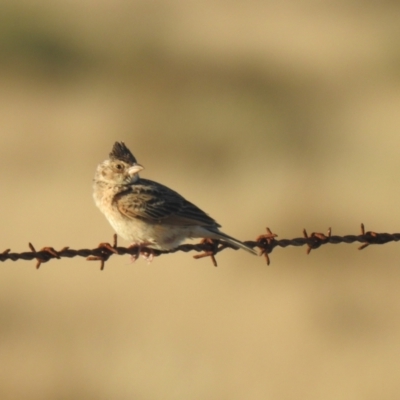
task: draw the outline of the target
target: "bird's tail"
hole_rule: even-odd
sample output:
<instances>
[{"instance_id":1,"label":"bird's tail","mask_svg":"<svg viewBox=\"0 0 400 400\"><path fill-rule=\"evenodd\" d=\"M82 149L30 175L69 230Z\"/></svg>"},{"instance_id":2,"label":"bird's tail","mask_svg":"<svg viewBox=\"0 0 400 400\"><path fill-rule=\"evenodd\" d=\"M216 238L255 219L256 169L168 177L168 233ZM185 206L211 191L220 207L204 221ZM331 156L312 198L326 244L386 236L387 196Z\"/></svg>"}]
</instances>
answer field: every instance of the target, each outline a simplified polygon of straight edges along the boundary
<instances>
[{"instance_id":1,"label":"bird's tail","mask_svg":"<svg viewBox=\"0 0 400 400\"><path fill-rule=\"evenodd\" d=\"M258 255L256 251L252 248L244 243L216 229L217 230L215 230L208 228L207 231L211 233L210 238L215 239L221 239L226 242L233 246L234 248L239 249L239 248L244 250L254 255Z\"/></svg>"}]
</instances>

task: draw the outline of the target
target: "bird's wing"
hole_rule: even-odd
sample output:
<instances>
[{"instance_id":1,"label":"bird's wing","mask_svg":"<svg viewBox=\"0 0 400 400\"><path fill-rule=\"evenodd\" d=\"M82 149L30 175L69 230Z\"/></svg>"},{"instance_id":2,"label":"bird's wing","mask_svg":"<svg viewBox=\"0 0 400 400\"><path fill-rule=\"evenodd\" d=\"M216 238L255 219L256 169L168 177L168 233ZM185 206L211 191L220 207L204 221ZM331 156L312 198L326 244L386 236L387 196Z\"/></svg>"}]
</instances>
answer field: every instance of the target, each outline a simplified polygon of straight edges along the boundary
<instances>
[{"instance_id":1,"label":"bird's wing","mask_svg":"<svg viewBox=\"0 0 400 400\"><path fill-rule=\"evenodd\" d=\"M114 198L114 202L121 213L130 218L137 218L151 222L172 225L188 226L195 225L218 227L220 226L217 222L196 206L185 199L176 192L161 184L145 179L140 179L140 181L132 185L125 191L118 193Z\"/></svg>"}]
</instances>

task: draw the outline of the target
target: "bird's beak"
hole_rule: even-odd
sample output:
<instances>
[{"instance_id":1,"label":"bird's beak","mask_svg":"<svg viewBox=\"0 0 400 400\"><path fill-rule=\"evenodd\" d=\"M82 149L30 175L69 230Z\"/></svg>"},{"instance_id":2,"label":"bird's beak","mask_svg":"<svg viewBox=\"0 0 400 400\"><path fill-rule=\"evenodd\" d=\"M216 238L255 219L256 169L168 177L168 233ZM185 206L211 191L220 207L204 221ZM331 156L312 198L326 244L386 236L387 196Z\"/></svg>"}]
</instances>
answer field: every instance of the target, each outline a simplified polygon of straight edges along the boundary
<instances>
[{"instance_id":1,"label":"bird's beak","mask_svg":"<svg viewBox=\"0 0 400 400\"><path fill-rule=\"evenodd\" d=\"M139 164L136 164L134 165L127 170L128 174L131 175L132 175L136 174L145 168L143 166Z\"/></svg>"}]
</instances>

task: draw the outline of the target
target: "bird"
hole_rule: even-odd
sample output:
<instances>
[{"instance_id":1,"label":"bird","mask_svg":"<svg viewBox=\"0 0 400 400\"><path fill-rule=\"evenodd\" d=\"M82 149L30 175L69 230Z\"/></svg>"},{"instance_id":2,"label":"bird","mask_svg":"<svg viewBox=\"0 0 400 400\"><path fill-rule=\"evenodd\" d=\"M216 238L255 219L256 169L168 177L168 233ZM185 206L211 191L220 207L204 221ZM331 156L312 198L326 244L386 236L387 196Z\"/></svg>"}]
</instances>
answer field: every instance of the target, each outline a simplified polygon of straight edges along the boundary
<instances>
[{"instance_id":1,"label":"bird","mask_svg":"<svg viewBox=\"0 0 400 400\"><path fill-rule=\"evenodd\" d=\"M176 248L185 240L198 238L219 240L236 249L243 249L250 253L257 255L256 251L246 244L220 231L221 225L199 208L175 191L155 181L141 178L139 174L144 168L136 159L123 141L114 143L108 158L97 166L93 182L93 196L95 203L119 236L139 247L139 253L141 247L159 250L170 250ZM145 258L150 255L145 253Z\"/></svg>"}]
</instances>

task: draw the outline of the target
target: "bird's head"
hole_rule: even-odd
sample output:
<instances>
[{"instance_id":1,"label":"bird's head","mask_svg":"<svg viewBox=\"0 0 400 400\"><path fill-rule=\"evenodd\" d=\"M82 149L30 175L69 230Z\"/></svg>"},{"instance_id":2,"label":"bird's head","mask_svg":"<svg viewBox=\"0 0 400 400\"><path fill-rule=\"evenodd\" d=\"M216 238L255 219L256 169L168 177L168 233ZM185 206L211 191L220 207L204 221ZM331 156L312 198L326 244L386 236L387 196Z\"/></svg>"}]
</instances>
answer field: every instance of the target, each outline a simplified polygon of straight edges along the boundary
<instances>
[{"instance_id":1,"label":"bird's head","mask_svg":"<svg viewBox=\"0 0 400 400\"><path fill-rule=\"evenodd\" d=\"M98 165L95 175L95 181L99 181L117 185L126 185L134 183L140 179L139 172L145 168L137 163L136 159L123 142L115 142L108 159Z\"/></svg>"}]
</instances>

